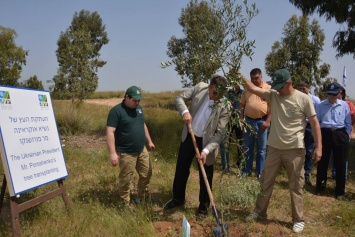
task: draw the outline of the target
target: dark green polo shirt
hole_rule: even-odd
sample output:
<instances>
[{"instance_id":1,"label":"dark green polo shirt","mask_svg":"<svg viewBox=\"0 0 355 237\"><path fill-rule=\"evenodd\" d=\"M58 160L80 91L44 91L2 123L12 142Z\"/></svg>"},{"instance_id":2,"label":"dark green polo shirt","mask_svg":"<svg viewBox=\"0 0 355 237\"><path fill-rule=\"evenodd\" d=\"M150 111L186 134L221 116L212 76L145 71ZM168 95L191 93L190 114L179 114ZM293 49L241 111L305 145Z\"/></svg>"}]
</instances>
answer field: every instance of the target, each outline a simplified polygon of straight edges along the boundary
<instances>
[{"instance_id":1,"label":"dark green polo shirt","mask_svg":"<svg viewBox=\"0 0 355 237\"><path fill-rule=\"evenodd\" d=\"M123 102L113 107L110 111L108 115L107 122L107 126L114 127L116 128L115 133L115 145L117 150L122 153L135 154L139 153L143 150L145 143L144 118L142 107L139 104L136 109L132 109L125 106Z\"/></svg>"}]
</instances>

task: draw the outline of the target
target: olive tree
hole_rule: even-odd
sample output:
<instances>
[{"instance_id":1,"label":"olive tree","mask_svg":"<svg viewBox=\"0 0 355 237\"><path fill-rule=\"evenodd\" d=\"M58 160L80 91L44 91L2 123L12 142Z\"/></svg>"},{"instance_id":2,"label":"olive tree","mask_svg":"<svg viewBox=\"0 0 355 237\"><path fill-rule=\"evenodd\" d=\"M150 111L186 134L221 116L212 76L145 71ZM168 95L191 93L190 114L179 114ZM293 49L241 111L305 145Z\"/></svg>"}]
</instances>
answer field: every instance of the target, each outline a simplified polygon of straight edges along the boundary
<instances>
[{"instance_id":1,"label":"olive tree","mask_svg":"<svg viewBox=\"0 0 355 237\"><path fill-rule=\"evenodd\" d=\"M166 62L161 62L163 68L174 65L176 71L180 76L183 87L190 87L202 81L207 82L215 72L220 71L227 77L230 84L241 82L237 74L228 72L234 71L235 72L239 71L243 56L251 58L253 54L253 50L255 41L247 39L247 28L252 19L258 14L255 3L249 6L245 0L242 5L238 4L236 0L226 0L218 1L212 0L209 2L203 1L191 0L187 7L183 9L179 21L184 37L180 38L172 36L168 43L167 55L172 59Z\"/></svg>"}]
</instances>

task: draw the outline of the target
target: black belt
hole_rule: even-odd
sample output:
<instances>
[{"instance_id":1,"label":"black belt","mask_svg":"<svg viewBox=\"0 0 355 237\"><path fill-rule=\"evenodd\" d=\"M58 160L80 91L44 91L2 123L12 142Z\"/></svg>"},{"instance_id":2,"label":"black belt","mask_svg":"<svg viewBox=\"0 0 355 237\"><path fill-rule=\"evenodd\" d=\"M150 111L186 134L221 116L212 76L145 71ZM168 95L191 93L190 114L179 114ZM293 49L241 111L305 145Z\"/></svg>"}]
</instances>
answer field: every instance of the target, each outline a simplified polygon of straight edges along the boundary
<instances>
[{"instance_id":1,"label":"black belt","mask_svg":"<svg viewBox=\"0 0 355 237\"><path fill-rule=\"evenodd\" d=\"M320 128L323 130L335 132L333 131L345 131L345 127L341 127L343 128Z\"/></svg>"},{"instance_id":2,"label":"black belt","mask_svg":"<svg viewBox=\"0 0 355 237\"><path fill-rule=\"evenodd\" d=\"M253 118L249 118L251 117L245 116L245 117L251 120L266 120L267 119L267 115L264 116L260 118L256 118L255 119Z\"/></svg>"}]
</instances>

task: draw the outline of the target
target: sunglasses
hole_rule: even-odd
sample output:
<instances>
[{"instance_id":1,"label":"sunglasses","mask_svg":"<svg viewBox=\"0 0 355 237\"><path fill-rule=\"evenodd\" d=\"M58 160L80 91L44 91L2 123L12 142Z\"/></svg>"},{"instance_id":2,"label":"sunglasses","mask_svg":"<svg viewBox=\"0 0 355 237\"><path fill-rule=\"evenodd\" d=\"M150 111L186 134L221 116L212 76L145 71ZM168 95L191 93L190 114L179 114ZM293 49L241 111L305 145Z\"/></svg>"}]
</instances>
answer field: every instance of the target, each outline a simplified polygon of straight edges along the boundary
<instances>
[{"instance_id":1,"label":"sunglasses","mask_svg":"<svg viewBox=\"0 0 355 237\"><path fill-rule=\"evenodd\" d=\"M332 94L334 93L332 93L327 93L327 95L336 96L340 93Z\"/></svg>"}]
</instances>

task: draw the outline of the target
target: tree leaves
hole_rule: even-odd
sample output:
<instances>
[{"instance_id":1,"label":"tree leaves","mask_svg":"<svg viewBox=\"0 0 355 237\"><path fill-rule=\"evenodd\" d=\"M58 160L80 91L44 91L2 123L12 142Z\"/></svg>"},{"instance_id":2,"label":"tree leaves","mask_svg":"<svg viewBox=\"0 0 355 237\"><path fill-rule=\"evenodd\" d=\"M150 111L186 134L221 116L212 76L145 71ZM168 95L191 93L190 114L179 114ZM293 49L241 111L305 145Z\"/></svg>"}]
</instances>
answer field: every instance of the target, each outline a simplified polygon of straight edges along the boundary
<instances>
[{"instance_id":1,"label":"tree leaves","mask_svg":"<svg viewBox=\"0 0 355 237\"><path fill-rule=\"evenodd\" d=\"M44 88L42 82L43 81L38 80L37 76L35 75L31 77L27 80L19 84L22 87L28 88L35 89L43 90Z\"/></svg>"},{"instance_id":2,"label":"tree leaves","mask_svg":"<svg viewBox=\"0 0 355 237\"><path fill-rule=\"evenodd\" d=\"M229 0L219 1L211 0L210 2L202 1L199 2L195 0L190 2L186 8L182 10L181 16L179 22L185 37L179 38L172 36L168 43L168 47L167 54L172 60L160 64L162 68L174 65L176 71L181 77L181 81L184 87L190 87L202 81L206 82L219 70L223 71L228 70L238 71L244 56L251 58L253 54L254 44L255 41L247 39L247 28L252 18L258 14L255 4L247 6L245 1L243 6L237 4L235 0ZM237 77L235 76L232 81L236 81Z\"/></svg>"},{"instance_id":3,"label":"tree leaves","mask_svg":"<svg viewBox=\"0 0 355 237\"><path fill-rule=\"evenodd\" d=\"M336 48L337 52L336 58L342 57L348 54L352 54L355 60L355 5L353 0L321 0L323 1L315 0L289 0L293 5L302 10L304 14L310 15L316 12L321 16L325 16L328 21L335 18L335 21L343 26L347 24L347 29L337 31L333 39L333 47Z\"/></svg>"},{"instance_id":4,"label":"tree leaves","mask_svg":"<svg viewBox=\"0 0 355 237\"><path fill-rule=\"evenodd\" d=\"M265 61L265 67L267 75L271 76L277 69L286 68L290 71L294 85L297 86L300 81L307 81L314 87L316 92L318 92L323 80L330 73L330 65L325 63L319 65L321 62L320 55L323 49L325 36L317 21L313 20L310 24L308 16L299 16L293 15L286 23L283 30L283 37L280 41L276 41L271 48L271 52L267 54Z\"/></svg>"},{"instance_id":5,"label":"tree leaves","mask_svg":"<svg viewBox=\"0 0 355 237\"><path fill-rule=\"evenodd\" d=\"M54 97L65 99L77 99L82 100L89 97L98 87L98 78L97 74L98 68L102 67L107 63L100 59L100 53L101 47L109 42L106 31L101 18L97 12L90 13L89 11L81 10L80 13L75 13L70 27L65 32L61 32L60 36L57 42L58 48L56 52L59 67L57 75L53 77L54 86L51 86L50 88Z\"/></svg>"},{"instance_id":6,"label":"tree leaves","mask_svg":"<svg viewBox=\"0 0 355 237\"><path fill-rule=\"evenodd\" d=\"M17 86L20 75L22 71L22 65L26 65L26 57L29 51L23 50L23 48L16 45L15 40L17 34L15 30L1 26L0 27L0 84L4 85L13 86Z\"/></svg>"}]
</instances>

